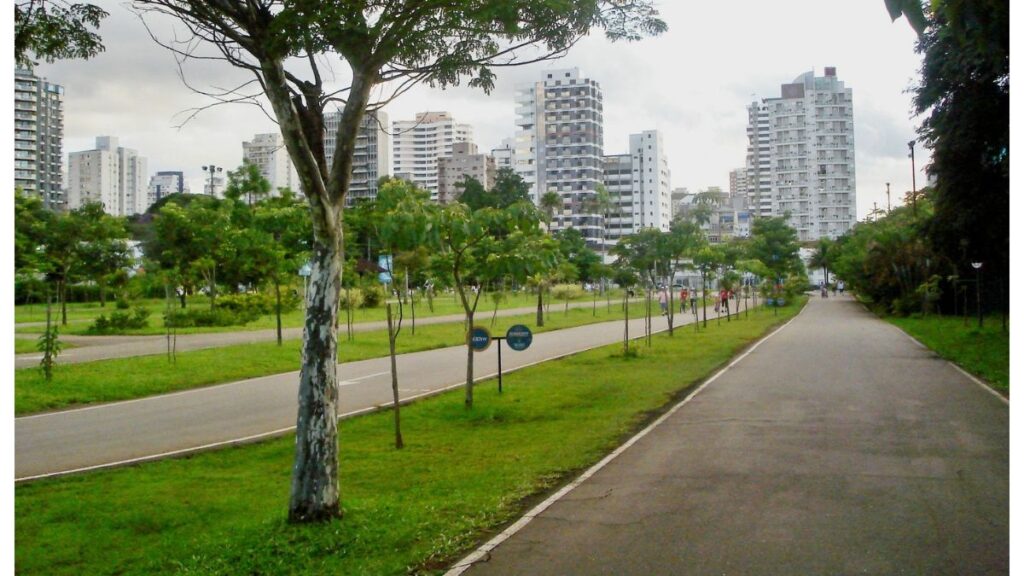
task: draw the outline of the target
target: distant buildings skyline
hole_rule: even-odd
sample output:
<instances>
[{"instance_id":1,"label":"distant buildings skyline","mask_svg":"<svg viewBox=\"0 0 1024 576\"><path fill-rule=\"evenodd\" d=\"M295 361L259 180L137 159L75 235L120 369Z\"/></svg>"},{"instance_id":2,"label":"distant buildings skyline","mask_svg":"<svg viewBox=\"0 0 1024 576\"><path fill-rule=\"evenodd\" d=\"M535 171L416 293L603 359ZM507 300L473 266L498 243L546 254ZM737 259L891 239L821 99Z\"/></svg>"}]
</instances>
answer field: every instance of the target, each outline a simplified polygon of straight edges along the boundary
<instances>
[{"instance_id":1,"label":"distant buildings skyline","mask_svg":"<svg viewBox=\"0 0 1024 576\"><path fill-rule=\"evenodd\" d=\"M22 188L25 192L39 196L48 208L59 208L64 204L62 175L64 114L63 105L64 87L37 76L32 70L16 67L14 87L14 152L15 186Z\"/></svg>"},{"instance_id":2,"label":"distant buildings skyline","mask_svg":"<svg viewBox=\"0 0 1024 576\"><path fill-rule=\"evenodd\" d=\"M118 138L113 136L97 136L95 148L91 150L70 152L68 166L67 209L76 209L89 202L100 202L107 213L116 216L130 216L144 212L149 204L147 159L135 150L121 146Z\"/></svg>"}]
</instances>

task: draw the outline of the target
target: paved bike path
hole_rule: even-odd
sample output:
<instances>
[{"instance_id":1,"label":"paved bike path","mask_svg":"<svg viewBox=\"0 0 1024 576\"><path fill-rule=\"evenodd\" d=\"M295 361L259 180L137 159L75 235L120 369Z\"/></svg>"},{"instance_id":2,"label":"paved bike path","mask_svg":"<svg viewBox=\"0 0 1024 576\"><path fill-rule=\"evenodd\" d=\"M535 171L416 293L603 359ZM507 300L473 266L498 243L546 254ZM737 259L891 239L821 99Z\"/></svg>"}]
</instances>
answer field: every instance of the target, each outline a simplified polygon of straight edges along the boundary
<instances>
[{"instance_id":1,"label":"paved bike path","mask_svg":"<svg viewBox=\"0 0 1024 576\"><path fill-rule=\"evenodd\" d=\"M1007 403L848 298L812 300L800 316L753 351L616 458L543 511L465 572L471 575L532 574L696 575L857 574L1006 574L1009 560L1009 412Z\"/></svg>"}]
</instances>

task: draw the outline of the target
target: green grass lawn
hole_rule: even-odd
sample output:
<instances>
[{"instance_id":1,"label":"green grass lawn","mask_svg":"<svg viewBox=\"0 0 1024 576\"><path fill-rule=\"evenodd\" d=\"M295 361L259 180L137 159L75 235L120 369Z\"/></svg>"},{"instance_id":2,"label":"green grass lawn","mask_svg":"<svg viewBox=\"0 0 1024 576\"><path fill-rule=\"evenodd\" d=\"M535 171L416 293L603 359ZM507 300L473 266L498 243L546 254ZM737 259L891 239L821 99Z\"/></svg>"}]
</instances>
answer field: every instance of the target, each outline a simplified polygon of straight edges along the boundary
<instances>
[{"instance_id":1,"label":"green grass lawn","mask_svg":"<svg viewBox=\"0 0 1024 576\"><path fill-rule=\"evenodd\" d=\"M15 410L18 415L71 406L136 398L185 389L296 370L300 368L300 339L285 340L280 348L272 341L177 353L174 365L170 363L166 355L143 356L55 366L51 382L45 381L39 368L15 369ZM516 323L524 323L539 332L623 318L622 305L612 304L610 310L602 301L595 311L590 308L570 308L567 313L553 305L543 328L535 328L535 314L497 318L493 331L500 334ZM398 340L398 353L405 353L457 345L466 341L462 322L419 326L414 337L407 321ZM353 341L346 341L343 333L339 335L339 361L346 362L388 355L386 330L355 333ZM631 318L642 315L642 301L630 304ZM478 313L475 324L490 327L490 315Z\"/></svg>"},{"instance_id":2,"label":"green grass lawn","mask_svg":"<svg viewBox=\"0 0 1024 576\"><path fill-rule=\"evenodd\" d=\"M986 317L982 329L978 330L976 318L970 318L966 327L962 318L932 315L927 317L886 317L886 320L899 327L944 358L952 361L967 371L986 380L999 391L1009 394L1009 367L1010 363L1009 332L1003 332L1000 317Z\"/></svg>"},{"instance_id":3,"label":"green grass lawn","mask_svg":"<svg viewBox=\"0 0 1024 576\"><path fill-rule=\"evenodd\" d=\"M340 425L340 466L343 519L314 526L291 526L285 522L294 436L185 458L20 485L15 488L15 559L17 574L381 574L437 573L525 510L533 499L593 464L694 385L772 327L796 314L799 306L791 305L775 316L768 309L750 313L750 319L709 326L708 331L655 335L651 349L639 344L640 355L623 359L620 345L612 345L505 375L508 390L499 396L493 385L479 385L473 410L463 409L463 392L457 390L403 407L402 418L406 449L394 450L392 414L386 412L345 420Z\"/></svg>"},{"instance_id":4,"label":"green grass lawn","mask_svg":"<svg viewBox=\"0 0 1024 576\"><path fill-rule=\"evenodd\" d=\"M15 354L39 353L38 347L38 343L36 339L32 339L14 338L15 346ZM62 344L64 349L74 348L74 345L64 342Z\"/></svg>"},{"instance_id":5,"label":"green grass lawn","mask_svg":"<svg viewBox=\"0 0 1024 576\"><path fill-rule=\"evenodd\" d=\"M108 315L117 309L112 301L103 309L96 302L68 304L68 326L61 327L61 333L76 335L89 335L88 328L100 314ZM434 297L434 310L431 311L425 299L416 299L416 317L422 318L463 313L462 307L450 293ZM162 315L167 305L163 300L148 299L136 303L150 309L149 326L143 328L127 330L119 334L134 335L163 335L165 331ZM276 328L276 316L266 315L242 326L206 327L179 328L178 334L204 333L270 329ZM25 305L16 306L15 323L45 321L45 307L37 304L30 307ZM499 310L536 306L536 295L523 292L518 294L508 294L505 300L499 304ZM386 317L385 307L358 309L353 310L353 323L384 321ZM304 320L304 311L300 309L282 314L282 327L287 328L302 327ZM494 311L494 303L486 293L481 299L478 313ZM204 308L209 307L209 300L201 296L188 298L189 306ZM25 333L41 332L40 326L16 328L16 332ZM592 298L587 294L573 302L589 302ZM612 291L611 299L621 298L620 291ZM412 314L408 304L404 309L407 318ZM345 321L345 309L340 312L342 327Z\"/></svg>"}]
</instances>

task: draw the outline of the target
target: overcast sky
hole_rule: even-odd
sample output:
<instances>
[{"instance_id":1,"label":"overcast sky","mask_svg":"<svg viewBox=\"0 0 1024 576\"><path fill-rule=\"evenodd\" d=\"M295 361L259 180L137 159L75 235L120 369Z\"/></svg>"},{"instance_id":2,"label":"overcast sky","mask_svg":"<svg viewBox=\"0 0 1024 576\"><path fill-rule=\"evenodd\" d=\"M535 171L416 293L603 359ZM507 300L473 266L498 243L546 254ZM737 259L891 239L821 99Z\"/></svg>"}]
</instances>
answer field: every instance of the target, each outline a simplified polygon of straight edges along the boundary
<instances>
[{"instance_id":1,"label":"overcast sky","mask_svg":"<svg viewBox=\"0 0 1024 576\"><path fill-rule=\"evenodd\" d=\"M914 51L914 34L904 20L890 22L883 0L815 0L704 2L662 0L658 6L670 29L663 36L630 44L607 42L600 33L584 39L563 60L498 71L498 84L490 95L468 88L440 90L419 86L386 107L391 119L412 119L417 111L448 110L458 121L473 124L477 144L486 151L514 133L513 85L540 79L545 69L577 67L604 88L605 154L625 153L629 134L655 128L663 132L674 186L696 191L713 185L728 189L728 172L744 164L746 144L746 106L755 98L779 96L779 86L812 69L821 76L826 66L836 66L838 78L853 90L856 151L858 218L864 218L874 203L885 205L885 182L891 182L894 200L911 187L911 173L907 142L915 137L909 89L918 76L920 58ZM107 52L89 61L69 61L40 65L36 72L65 87L65 153L93 148L96 135L118 135L122 146L134 148L149 159L149 170L184 170L194 191L201 185L201 166L212 163L232 170L241 163L241 142L257 133L277 130L273 122L254 106L233 104L206 110L179 129L188 109L210 103L208 98L193 93L183 84L173 55L155 43L126 3L97 1L111 13L100 28ZM225 63L186 63L184 76L194 88L228 87L247 78ZM159 36L170 39L170 21L153 18L147 20ZM918 185L922 184L929 151L917 147ZM344 84L344 64L335 61L339 85Z\"/></svg>"}]
</instances>

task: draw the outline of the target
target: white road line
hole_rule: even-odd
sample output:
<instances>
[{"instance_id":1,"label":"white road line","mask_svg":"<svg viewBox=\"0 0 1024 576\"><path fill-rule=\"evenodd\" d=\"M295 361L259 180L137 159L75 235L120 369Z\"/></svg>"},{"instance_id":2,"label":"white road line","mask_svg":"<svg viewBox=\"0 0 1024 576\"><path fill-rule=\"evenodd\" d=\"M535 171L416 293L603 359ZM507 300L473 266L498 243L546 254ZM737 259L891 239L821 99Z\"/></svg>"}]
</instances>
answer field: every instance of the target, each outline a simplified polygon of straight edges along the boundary
<instances>
[{"instance_id":1,"label":"white road line","mask_svg":"<svg viewBox=\"0 0 1024 576\"><path fill-rule=\"evenodd\" d=\"M296 425L240 438L226 440L162 453L44 474L15 478L15 483L40 479L58 477L72 474L145 462L178 455L182 455L235 444L239 444L279 435L294 430ZM50 416L166 397L199 391L203 388L199 388L164 395L63 411L16 418L16 420ZM546 362L578 354L615 343L604 343L576 350L504 370L503 375ZM401 399L400 404L405 405L421 398L437 395L465 385L464 380L456 383ZM389 408L392 404L383 404L378 406L372 406L341 414L337 418L342 419ZM475 383L496 377L497 372L474 377ZM352 384L356 380L390 373L390 370L339 383L339 386L347 382ZM236 382L217 385L224 386L243 384L250 380L244 380ZM652 334L669 331L667 327L659 330L652 330ZM645 336L632 337L630 341L641 340ZM750 351L760 344L759 341ZM265 378L279 375L260 377ZM803 308L798 315L803 313Z\"/></svg>"},{"instance_id":2,"label":"white road line","mask_svg":"<svg viewBox=\"0 0 1024 576\"><path fill-rule=\"evenodd\" d=\"M529 511L525 515L502 532L454 565L444 576L458 576L474 564L487 557L492 550L522 529L531 521L552 505L603 468L683 407L706 387L739 362L745 358L764 342L782 330L799 317L807 307L805 305L798 314L785 324L764 337L735 359L704 382L694 391L647 427L632 437L626 442L570 483L559 490Z\"/></svg>"}]
</instances>

